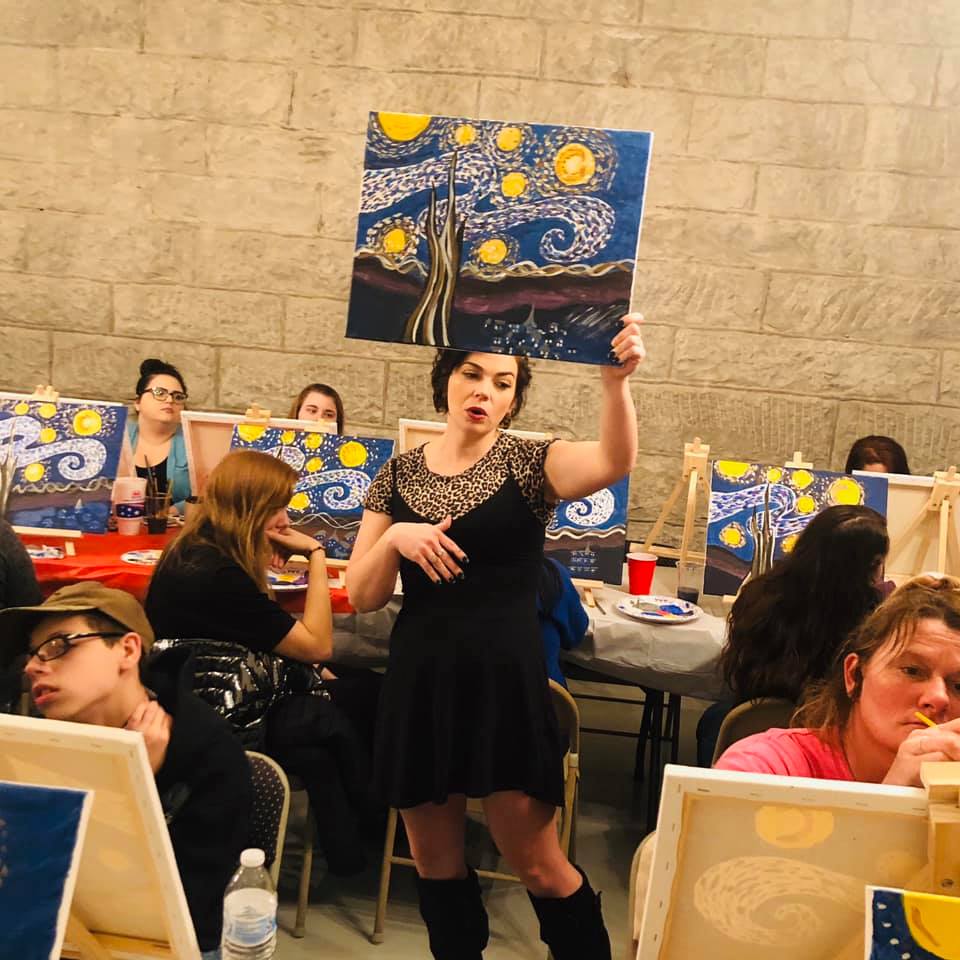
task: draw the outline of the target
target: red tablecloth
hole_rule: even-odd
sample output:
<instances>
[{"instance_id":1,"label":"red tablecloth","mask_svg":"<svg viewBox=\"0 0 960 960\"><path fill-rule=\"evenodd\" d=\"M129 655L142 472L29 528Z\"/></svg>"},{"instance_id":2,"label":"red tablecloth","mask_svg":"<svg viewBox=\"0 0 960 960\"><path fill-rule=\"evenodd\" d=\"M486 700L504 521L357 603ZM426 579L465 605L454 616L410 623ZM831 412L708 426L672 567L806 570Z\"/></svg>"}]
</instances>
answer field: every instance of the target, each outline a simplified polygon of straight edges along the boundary
<instances>
[{"instance_id":1,"label":"red tablecloth","mask_svg":"<svg viewBox=\"0 0 960 960\"><path fill-rule=\"evenodd\" d=\"M34 566L43 594L48 595L62 586L84 580L97 580L111 587L126 590L143 602L145 598L154 567L126 563L120 557L129 550L162 549L179 531L173 530L165 534L155 535L121 536L115 533L102 535L88 534L68 541L74 545L75 555L56 559L34 559ZM277 601L291 613L303 612L306 591L277 593ZM345 588L331 587L331 600L334 613L352 613ZM20 538L28 544L64 547L63 538L39 535L24 535Z\"/></svg>"}]
</instances>

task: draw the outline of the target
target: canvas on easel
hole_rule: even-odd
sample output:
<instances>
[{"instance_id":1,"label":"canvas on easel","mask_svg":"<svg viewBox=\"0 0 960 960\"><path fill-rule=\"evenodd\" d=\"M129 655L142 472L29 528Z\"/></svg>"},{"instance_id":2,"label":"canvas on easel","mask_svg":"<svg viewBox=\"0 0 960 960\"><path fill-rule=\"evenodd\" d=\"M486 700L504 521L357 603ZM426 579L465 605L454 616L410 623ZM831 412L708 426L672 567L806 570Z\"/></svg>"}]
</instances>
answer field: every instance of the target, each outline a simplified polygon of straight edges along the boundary
<instances>
[{"instance_id":1,"label":"canvas on easel","mask_svg":"<svg viewBox=\"0 0 960 960\"><path fill-rule=\"evenodd\" d=\"M108 956L128 960L198 960L199 949L142 735L125 730L68 722L0 714L0 780L23 784L92 791L93 797L71 904L64 956L79 956L78 943L91 935Z\"/></svg>"},{"instance_id":2,"label":"canvas on easel","mask_svg":"<svg viewBox=\"0 0 960 960\"><path fill-rule=\"evenodd\" d=\"M960 897L940 895L909 890L869 886L866 893L866 923L864 960L902 960L907 957L911 960L960 960Z\"/></svg>"},{"instance_id":3,"label":"canvas on easel","mask_svg":"<svg viewBox=\"0 0 960 960\"><path fill-rule=\"evenodd\" d=\"M3 955L23 960L55 960L59 958L67 928L82 847L92 804L90 791L40 786L0 781L0 926Z\"/></svg>"},{"instance_id":4,"label":"canvas on easel","mask_svg":"<svg viewBox=\"0 0 960 960\"><path fill-rule=\"evenodd\" d=\"M686 960L704 956L722 960L861 960L864 948L864 890L869 884L910 888L927 882L928 836L931 825L929 795L917 788L740 773L667 765L651 871L636 960Z\"/></svg>"},{"instance_id":5,"label":"canvas on easel","mask_svg":"<svg viewBox=\"0 0 960 960\"><path fill-rule=\"evenodd\" d=\"M121 403L60 397L48 387L47 392L34 395L0 392L0 510L15 527L105 533L111 509L111 495L126 437L127 408Z\"/></svg>"},{"instance_id":6,"label":"canvas on easel","mask_svg":"<svg viewBox=\"0 0 960 960\"><path fill-rule=\"evenodd\" d=\"M819 512L833 505L865 505L887 516L887 479L879 474L859 474L855 476L816 469L795 459L785 466L721 459L713 462L711 468L704 593L708 595L735 595L746 576L751 573L758 550L767 551L769 563L790 552L802 531Z\"/></svg>"},{"instance_id":7,"label":"canvas on easel","mask_svg":"<svg viewBox=\"0 0 960 960\"><path fill-rule=\"evenodd\" d=\"M256 450L280 459L297 471L298 479L287 509L292 525L321 541L330 560L345 561L349 559L360 526L365 496L374 478L393 453L395 444L392 439L370 438L317 432L313 429L273 427L246 422L235 427L231 441L231 449Z\"/></svg>"},{"instance_id":8,"label":"canvas on easel","mask_svg":"<svg viewBox=\"0 0 960 960\"><path fill-rule=\"evenodd\" d=\"M250 424L282 429L310 430L316 433L336 433L336 423L331 421L309 421L270 417L270 410L264 410L253 404L244 415L201 411L184 411L181 416L191 489L195 496L202 496L208 478L211 472L230 451L234 429L241 424Z\"/></svg>"},{"instance_id":9,"label":"canvas on easel","mask_svg":"<svg viewBox=\"0 0 960 960\"><path fill-rule=\"evenodd\" d=\"M854 471L856 478L883 477L888 481L887 524L890 546L885 564L885 575L898 583L924 572L938 571L956 576L960 574L960 477L954 466L929 476L903 475Z\"/></svg>"}]
</instances>

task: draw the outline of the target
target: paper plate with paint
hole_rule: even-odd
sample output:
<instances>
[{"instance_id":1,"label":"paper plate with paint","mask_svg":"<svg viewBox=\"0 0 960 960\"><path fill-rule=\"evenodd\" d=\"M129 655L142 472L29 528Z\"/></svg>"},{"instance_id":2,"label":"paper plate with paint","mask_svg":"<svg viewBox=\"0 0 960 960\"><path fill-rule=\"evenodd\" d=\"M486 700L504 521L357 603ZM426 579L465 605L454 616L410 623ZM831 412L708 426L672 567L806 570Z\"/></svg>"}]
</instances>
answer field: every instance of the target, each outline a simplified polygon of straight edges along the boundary
<instances>
[{"instance_id":1,"label":"paper plate with paint","mask_svg":"<svg viewBox=\"0 0 960 960\"><path fill-rule=\"evenodd\" d=\"M130 564L146 566L155 566L158 562L162 553L161 549L143 549L141 550L134 550L125 552L121 557L122 561Z\"/></svg>"},{"instance_id":2,"label":"paper plate with paint","mask_svg":"<svg viewBox=\"0 0 960 960\"><path fill-rule=\"evenodd\" d=\"M65 555L63 549L59 547L46 545L39 545L27 544L26 549L28 554L32 560L39 560L62 559Z\"/></svg>"},{"instance_id":3,"label":"paper plate with paint","mask_svg":"<svg viewBox=\"0 0 960 960\"><path fill-rule=\"evenodd\" d=\"M702 614L702 610L695 604L673 597L647 595L627 598L618 602L615 608L621 613L629 617L651 623L667 624L682 623L694 621Z\"/></svg>"},{"instance_id":4,"label":"paper plate with paint","mask_svg":"<svg viewBox=\"0 0 960 960\"><path fill-rule=\"evenodd\" d=\"M268 570L267 577L270 585L274 591L292 591L305 590L308 585L308 577L306 571L282 571Z\"/></svg>"}]
</instances>

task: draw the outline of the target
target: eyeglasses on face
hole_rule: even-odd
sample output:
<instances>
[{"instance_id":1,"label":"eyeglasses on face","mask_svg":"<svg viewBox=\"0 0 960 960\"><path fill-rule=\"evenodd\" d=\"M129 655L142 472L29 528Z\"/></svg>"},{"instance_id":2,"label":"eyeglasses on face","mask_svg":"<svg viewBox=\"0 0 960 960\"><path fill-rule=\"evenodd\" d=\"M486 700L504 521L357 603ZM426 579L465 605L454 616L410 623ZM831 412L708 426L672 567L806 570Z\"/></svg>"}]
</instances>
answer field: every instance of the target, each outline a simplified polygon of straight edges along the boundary
<instances>
[{"instance_id":1,"label":"eyeglasses on face","mask_svg":"<svg viewBox=\"0 0 960 960\"><path fill-rule=\"evenodd\" d=\"M144 393L151 393L155 399L161 402L169 400L177 404L181 404L185 402L188 397L187 393L176 390L171 391L166 388L159 386L155 386L147 389Z\"/></svg>"},{"instance_id":2,"label":"eyeglasses on face","mask_svg":"<svg viewBox=\"0 0 960 960\"><path fill-rule=\"evenodd\" d=\"M63 657L76 643L95 638L119 638L127 634L119 632L94 632L92 633L56 634L48 638L34 649L28 651L28 660L35 657L44 663Z\"/></svg>"}]
</instances>

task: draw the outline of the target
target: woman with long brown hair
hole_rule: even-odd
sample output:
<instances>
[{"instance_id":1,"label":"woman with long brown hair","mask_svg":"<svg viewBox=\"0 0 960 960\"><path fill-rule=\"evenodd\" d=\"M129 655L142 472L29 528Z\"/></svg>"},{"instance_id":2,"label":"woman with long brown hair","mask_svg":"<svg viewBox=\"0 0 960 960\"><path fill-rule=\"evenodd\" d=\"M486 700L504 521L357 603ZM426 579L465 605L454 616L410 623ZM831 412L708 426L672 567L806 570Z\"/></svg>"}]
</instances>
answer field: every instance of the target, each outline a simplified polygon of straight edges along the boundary
<instances>
[{"instance_id":1,"label":"woman with long brown hair","mask_svg":"<svg viewBox=\"0 0 960 960\"><path fill-rule=\"evenodd\" d=\"M161 648L176 643L191 643L198 662L194 689L230 719L247 745L261 747L305 782L317 825L318 838L332 873L350 874L365 866L358 829L367 820L376 820L376 807L370 800L369 751L347 713L358 698L327 670L317 671L313 666L332 654L332 615L323 546L316 539L290 527L287 509L298 476L288 464L267 454L247 450L231 452L210 474L199 509L188 520L181 535L167 547L154 574L145 607ZM280 567L294 552L309 558L309 576L303 618L298 621L274 601L267 581L268 566ZM364 713L375 712L375 696L366 696Z\"/></svg>"},{"instance_id":2,"label":"woman with long brown hair","mask_svg":"<svg viewBox=\"0 0 960 960\"><path fill-rule=\"evenodd\" d=\"M937 575L916 577L899 588L865 620L844 644L826 680L810 688L789 729L772 729L734 743L717 762L716 768L818 778L919 786L921 762L960 760L960 580Z\"/></svg>"},{"instance_id":3,"label":"woman with long brown hair","mask_svg":"<svg viewBox=\"0 0 960 960\"><path fill-rule=\"evenodd\" d=\"M345 417L343 402L338 392L332 387L322 383L311 383L304 387L293 401L288 416L293 419L335 422L337 434L343 434Z\"/></svg>"},{"instance_id":4,"label":"woman with long brown hair","mask_svg":"<svg viewBox=\"0 0 960 960\"><path fill-rule=\"evenodd\" d=\"M734 705L762 698L782 698L798 704L804 687L825 677L843 641L881 601L884 564L889 544L884 517L863 505L836 505L823 510L803 529L792 551L780 559L768 573L745 583L728 616L727 637L719 664L732 697L707 708L697 726L698 764L709 766L722 720Z\"/></svg>"}]
</instances>

